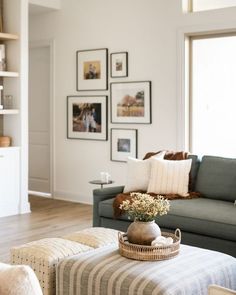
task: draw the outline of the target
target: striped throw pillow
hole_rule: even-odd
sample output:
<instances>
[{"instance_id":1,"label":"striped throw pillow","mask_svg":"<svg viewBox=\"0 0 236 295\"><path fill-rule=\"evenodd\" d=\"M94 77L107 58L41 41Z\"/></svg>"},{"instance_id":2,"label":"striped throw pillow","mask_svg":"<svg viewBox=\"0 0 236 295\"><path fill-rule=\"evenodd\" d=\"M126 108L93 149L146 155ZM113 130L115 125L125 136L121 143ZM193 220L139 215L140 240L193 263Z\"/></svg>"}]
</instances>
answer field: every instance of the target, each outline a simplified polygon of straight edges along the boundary
<instances>
[{"instance_id":1,"label":"striped throw pillow","mask_svg":"<svg viewBox=\"0 0 236 295\"><path fill-rule=\"evenodd\" d=\"M192 159L182 160L178 160L176 161L170 160L152 159L151 168L151 175L148 187L148 193L165 194L176 194L185 197L189 196L188 192L189 174L191 167Z\"/></svg>"}]
</instances>

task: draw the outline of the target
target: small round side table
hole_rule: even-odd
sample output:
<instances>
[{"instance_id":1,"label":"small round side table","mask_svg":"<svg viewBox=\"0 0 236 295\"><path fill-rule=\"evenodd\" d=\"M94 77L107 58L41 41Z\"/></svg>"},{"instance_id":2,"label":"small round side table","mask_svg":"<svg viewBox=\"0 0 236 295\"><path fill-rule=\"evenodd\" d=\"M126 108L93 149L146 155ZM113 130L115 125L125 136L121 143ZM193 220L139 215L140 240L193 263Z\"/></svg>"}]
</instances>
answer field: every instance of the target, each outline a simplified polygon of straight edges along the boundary
<instances>
[{"instance_id":1,"label":"small round side table","mask_svg":"<svg viewBox=\"0 0 236 295\"><path fill-rule=\"evenodd\" d=\"M101 189L103 189L103 185L108 185L114 183L114 181L110 180L108 182L104 182L100 180L92 180L90 181L89 182L89 183L99 185L101 185Z\"/></svg>"}]
</instances>

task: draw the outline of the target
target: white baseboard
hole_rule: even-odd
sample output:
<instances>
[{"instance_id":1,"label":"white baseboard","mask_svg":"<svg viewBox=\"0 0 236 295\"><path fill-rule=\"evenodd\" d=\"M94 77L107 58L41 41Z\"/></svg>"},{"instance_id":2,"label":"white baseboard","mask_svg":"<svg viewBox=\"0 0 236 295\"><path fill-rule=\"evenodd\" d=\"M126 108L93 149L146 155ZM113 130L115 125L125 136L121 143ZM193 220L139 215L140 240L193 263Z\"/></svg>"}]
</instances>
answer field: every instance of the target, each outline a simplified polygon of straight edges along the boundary
<instances>
[{"instance_id":1,"label":"white baseboard","mask_svg":"<svg viewBox=\"0 0 236 295\"><path fill-rule=\"evenodd\" d=\"M30 204L31 203L27 202L26 203L20 206L20 209L19 212L20 210L19 214L24 214L31 213Z\"/></svg>"},{"instance_id":2,"label":"white baseboard","mask_svg":"<svg viewBox=\"0 0 236 295\"><path fill-rule=\"evenodd\" d=\"M54 199L62 200L72 202L80 203L85 204L92 205L92 199L90 202L87 197L77 194L68 192L56 191L55 191L53 195L54 195Z\"/></svg>"},{"instance_id":3,"label":"white baseboard","mask_svg":"<svg viewBox=\"0 0 236 295\"><path fill-rule=\"evenodd\" d=\"M28 193L28 194L42 197L51 198L52 198L52 194L50 193L41 192L33 191L29 190Z\"/></svg>"}]
</instances>

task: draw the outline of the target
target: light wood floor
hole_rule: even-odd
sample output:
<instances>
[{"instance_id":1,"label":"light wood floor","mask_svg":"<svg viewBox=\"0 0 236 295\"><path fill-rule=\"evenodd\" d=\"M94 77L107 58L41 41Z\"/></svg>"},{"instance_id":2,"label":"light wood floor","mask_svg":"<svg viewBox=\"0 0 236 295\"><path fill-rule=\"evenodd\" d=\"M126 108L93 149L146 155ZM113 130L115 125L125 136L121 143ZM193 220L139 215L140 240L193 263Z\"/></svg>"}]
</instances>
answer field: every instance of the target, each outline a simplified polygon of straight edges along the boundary
<instances>
[{"instance_id":1,"label":"light wood floor","mask_svg":"<svg viewBox=\"0 0 236 295\"><path fill-rule=\"evenodd\" d=\"M59 237L65 234L92 226L92 206L88 205L68 202L44 198L40 197L30 196L31 212L32 213L0 218L0 262L10 262L9 248L42 238L51 237Z\"/></svg>"}]
</instances>

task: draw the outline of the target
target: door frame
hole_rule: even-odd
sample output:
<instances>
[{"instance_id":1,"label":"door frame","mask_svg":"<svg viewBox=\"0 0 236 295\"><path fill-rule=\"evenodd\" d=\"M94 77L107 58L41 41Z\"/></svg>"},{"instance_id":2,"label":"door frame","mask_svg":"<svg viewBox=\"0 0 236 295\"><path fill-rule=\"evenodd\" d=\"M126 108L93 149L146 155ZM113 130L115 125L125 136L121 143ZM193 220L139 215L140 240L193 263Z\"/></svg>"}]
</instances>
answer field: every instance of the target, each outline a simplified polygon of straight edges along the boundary
<instances>
[{"instance_id":1,"label":"door frame","mask_svg":"<svg viewBox=\"0 0 236 295\"><path fill-rule=\"evenodd\" d=\"M49 140L50 146L50 170L49 174L50 180L50 193L39 193L36 195L45 197L54 198L54 193L55 181L54 176L55 166L54 146L55 146L55 115L54 109L55 103L55 90L54 69L54 59L55 43L53 39L48 39L50 40L30 41L29 44L29 49L48 47L49 48L50 56L50 81L49 100L50 98L49 105L50 109L49 113L50 115L49 122L50 142ZM31 191L29 191L30 195Z\"/></svg>"}]
</instances>

